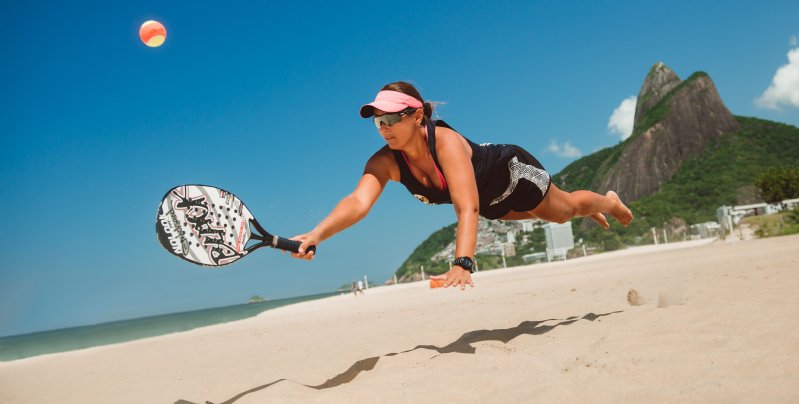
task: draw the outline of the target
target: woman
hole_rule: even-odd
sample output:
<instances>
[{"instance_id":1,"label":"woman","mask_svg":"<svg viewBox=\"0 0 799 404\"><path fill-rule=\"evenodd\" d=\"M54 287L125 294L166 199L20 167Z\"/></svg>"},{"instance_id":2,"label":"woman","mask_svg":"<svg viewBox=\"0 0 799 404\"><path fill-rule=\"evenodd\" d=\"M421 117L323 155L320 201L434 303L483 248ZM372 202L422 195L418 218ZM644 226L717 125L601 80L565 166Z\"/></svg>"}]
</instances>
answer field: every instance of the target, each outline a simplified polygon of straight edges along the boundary
<instances>
[{"instance_id":1,"label":"woman","mask_svg":"<svg viewBox=\"0 0 799 404\"><path fill-rule=\"evenodd\" d=\"M313 259L313 252L305 253L307 246L316 245L364 218L377 200L389 180L400 182L416 197L426 204L452 203L457 217L456 250L452 270L430 278L445 280L445 286L474 286L471 276L477 236L478 215L491 219L515 220L536 218L552 222L563 223L575 217L588 216L607 229L609 225L602 212L607 212L626 227L634 217L613 190L603 196L589 191L566 192L557 188L539 162L522 148L512 145L474 144L442 121L431 120L433 105L425 101L413 85L401 81L385 85L373 102L363 106L359 112L363 118L372 117L379 133L387 143L369 159L356 189L340 201L333 211L310 232L293 238L302 242L299 253L291 255L297 258Z\"/></svg>"}]
</instances>

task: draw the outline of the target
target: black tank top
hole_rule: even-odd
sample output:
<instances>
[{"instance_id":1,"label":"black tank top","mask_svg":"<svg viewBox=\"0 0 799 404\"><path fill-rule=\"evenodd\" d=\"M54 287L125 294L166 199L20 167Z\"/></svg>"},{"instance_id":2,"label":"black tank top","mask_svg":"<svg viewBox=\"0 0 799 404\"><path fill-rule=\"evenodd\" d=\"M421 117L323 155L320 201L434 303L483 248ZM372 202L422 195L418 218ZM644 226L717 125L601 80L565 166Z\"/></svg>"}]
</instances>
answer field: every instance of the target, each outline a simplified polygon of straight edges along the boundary
<instances>
[{"instance_id":1,"label":"black tank top","mask_svg":"<svg viewBox=\"0 0 799 404\"><path fill-rule=\"evenodd\" d=\"M507 162L514 154L516 146L511 145L477 144L464 137L472 150L472 163L478 191L481 215L489 207L490 203L508 187ZM414 197L427 204L438 204L453 203L447 186L444 190L426 187L414 177L402 152L398 150L392 150L395 159L400 170L400 181ZM455 130L442 120L428 120L427 128L428 138L428 147L437 170L443 172L437 158L435 129L440 126ZM496 173L497 168L502 170L502 174Z\"/></svg>"}]
</instances>

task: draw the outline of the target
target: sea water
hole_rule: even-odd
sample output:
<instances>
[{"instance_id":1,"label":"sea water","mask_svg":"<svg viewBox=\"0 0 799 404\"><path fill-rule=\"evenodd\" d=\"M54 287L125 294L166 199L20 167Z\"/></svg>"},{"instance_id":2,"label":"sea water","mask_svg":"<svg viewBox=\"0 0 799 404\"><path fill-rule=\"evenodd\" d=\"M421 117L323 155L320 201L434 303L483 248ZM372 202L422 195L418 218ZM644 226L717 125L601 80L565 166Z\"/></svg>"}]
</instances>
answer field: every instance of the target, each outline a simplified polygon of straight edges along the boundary
<instances>
[{"instance_id":1,"label":"sea water","mask_svg":"<svg viewBox=\"0 0 799 404\"><path fill-rule=\"evenodd\" d=\"M0 337L0 361L8 361L46 354L75 350L179 332L205 326L238 320L254 316L264 311L287 305L336 295L338 292L320 294L273 300L262 302L155 316L84 326L5 337Z\"/></svg>"}]
</instances>

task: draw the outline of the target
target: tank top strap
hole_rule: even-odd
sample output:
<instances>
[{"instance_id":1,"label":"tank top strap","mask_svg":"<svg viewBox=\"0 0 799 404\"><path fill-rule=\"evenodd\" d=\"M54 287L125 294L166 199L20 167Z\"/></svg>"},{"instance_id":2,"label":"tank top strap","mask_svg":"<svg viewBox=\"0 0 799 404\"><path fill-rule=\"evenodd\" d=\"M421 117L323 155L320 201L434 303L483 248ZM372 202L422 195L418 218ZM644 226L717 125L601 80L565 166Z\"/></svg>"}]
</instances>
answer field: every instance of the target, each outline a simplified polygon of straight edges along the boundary
<instances>
[{"instance_id":1,"label":"tank top strap","mask_svg":"<svg viewBox=\"0 0 799 404\"><path fill-rule=\"evenodd\" d=\"M435 128L439 125L451 129L453 129L442 120L432 121L434 120L428 120L427 129L428 141L428 145L434 164L437 173L441 184L443 188L440 189L447 189L446 181L440 168L441 166L437 158L436 143Z\"/></svg>"},{"instance_id":2,"label":"tank top strap","mask_svg":"<svg viewBox=\"0 0 799 404\"><path fill-rule=\"evenodd\" d=\"M397 164L400 170L401 180L408 178L412 178L413 176L409 165L407 159L402 151L396 150L391 150Z\"/></svg>"},{"instance_id":3,"label":"tank top strap","mask_svg":"<svg viewBox=\"0 0 799 404\"><path fill-rule=\"evenodd\" d=\"M440 166L437 156L436 143L436 137L435 133L436 125L436 121L428 120L427 129L427 140L429 149L433 160L436 167Z\"/></svg>"}]
</instances>

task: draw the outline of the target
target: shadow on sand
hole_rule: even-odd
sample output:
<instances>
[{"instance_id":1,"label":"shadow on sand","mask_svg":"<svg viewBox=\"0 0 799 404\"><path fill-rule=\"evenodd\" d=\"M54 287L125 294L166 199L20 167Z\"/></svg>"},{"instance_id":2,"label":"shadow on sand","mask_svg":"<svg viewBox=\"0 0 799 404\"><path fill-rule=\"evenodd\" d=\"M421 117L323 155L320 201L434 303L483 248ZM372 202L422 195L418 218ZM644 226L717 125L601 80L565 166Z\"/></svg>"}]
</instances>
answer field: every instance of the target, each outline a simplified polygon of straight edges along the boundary
<instances>
[{"instance_id":1,"label":"shadow on sand","mask_svg":"<svg viewBox=\"0 0 799 404\"><path fill-rule=\"evenodd\" d=\"M548 332L559 326L569 325L581 320L595 321L599 318L613 314L621 313L621 310L602 314L589 313L581 317L574 316L563 319L551 319L536 321L525 321L512 328L487 330L478 330L465 333L459 338L451 343L441 347L433 345L419 345L414 348L396 353L390 353L381 356L392 356L399 355L421 349L435 351L441 354L454 353L475 354L476 348L471 344L487 341L497 341L506 343L522 335L540 335ZM320 390L336 387L351 382L361 373L371 371L376 365L381 357L377 356L357 361L344 372L339 374L319 385L309 385L293 381L308 388ZM223 402L217 404L231 404L248 394L262 390L281 382L292 380L286 379L279 379L240 393ZM173 404L198 404L193 402L180 399ZM204 404L215 404L207 400ZM544 324L548 322L556 322L548 325Z\"/></svg>"}]
</instances>

